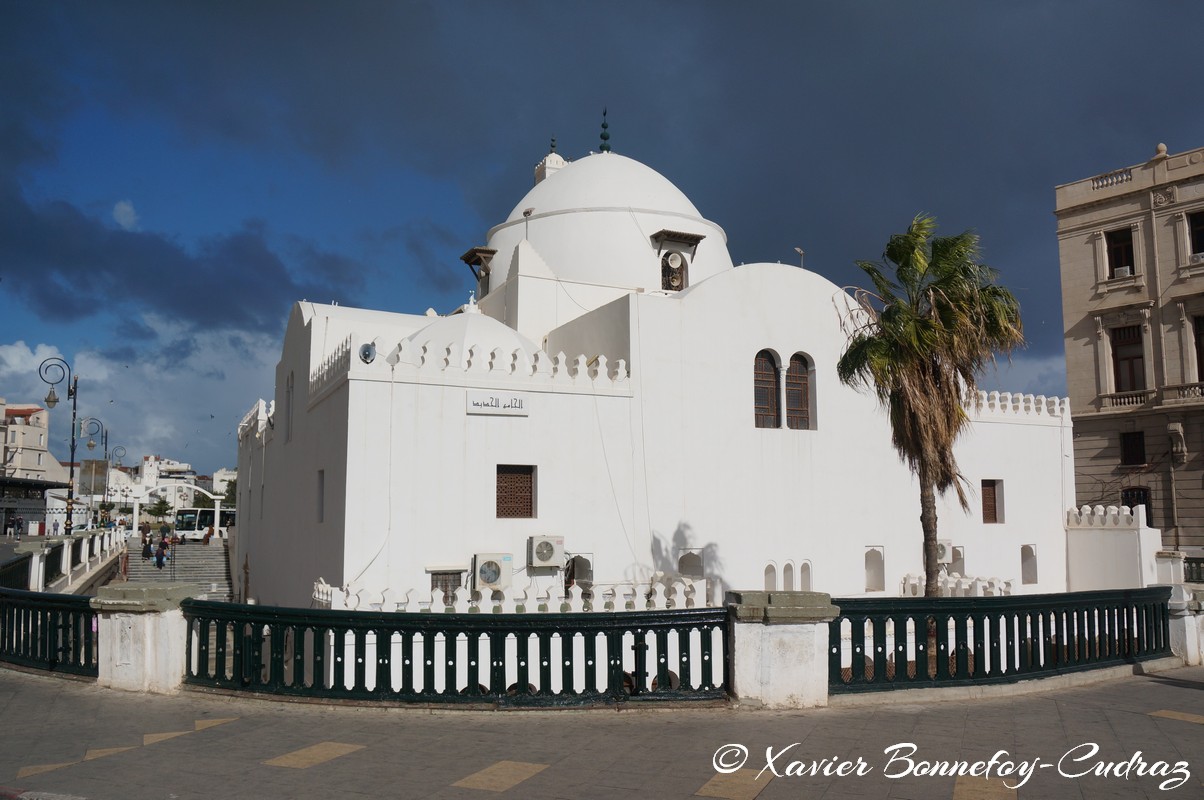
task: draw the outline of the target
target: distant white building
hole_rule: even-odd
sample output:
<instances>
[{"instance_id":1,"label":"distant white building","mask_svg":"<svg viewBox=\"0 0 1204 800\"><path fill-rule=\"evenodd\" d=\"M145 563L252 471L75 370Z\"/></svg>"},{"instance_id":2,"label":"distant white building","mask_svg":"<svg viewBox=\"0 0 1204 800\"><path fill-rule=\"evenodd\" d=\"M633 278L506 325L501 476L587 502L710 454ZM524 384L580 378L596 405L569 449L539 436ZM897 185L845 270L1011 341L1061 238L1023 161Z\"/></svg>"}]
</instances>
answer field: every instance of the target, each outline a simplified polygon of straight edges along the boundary
<instances>
[{"instance_id":1,"label":"distant white building","mask_svg":"<svg viewBox=\"0 0 1204 800\"><path fill-rule=\"evenodd\" d=\"M137 482L140 495L145 498L147 492L164 483L176 484L174 488L158 491L154 495L162 497L170 503L173 513L176 509L195 506L195 492L193 488L196 482L196 474L191 464L178 461L158 455L145 455L140 465ZM148 502L149 498L142 501Z\"/></svg>"},{"instance_id":2,"label":"distant white building","mask_svg":"<svg viewBox=\"0 0 1204 800\"><path fill-rule=\"evenodd\" d=\"M630 158L603 152L569 164L553 152L537 168L537 184L464 260L477 277L477 297L447 316L398 314L301 302L292 309L277 370L275 399L257 403L239 426L239 523L234 562L248 571L245 593L263 603L308 606L314 581L396 596L461 585L480 591L552 586L569 579L596 587L668 576L705 578L712 601L726 588L816 589L838 595L899 594L907 576L923 575L918 488L892 448L888 421L873 398L841 385L836 374L851 303L838 286L805 269L764 262L734 267L724 233L663 176ZM1014 593L1067 589L1065 509L1075 506L1070 418L1063 400L1004 395L985 398L957 452L975 505L968 515L947 498L937 512L950 573L1012 581Z\"/></svg>"}]
</instances>

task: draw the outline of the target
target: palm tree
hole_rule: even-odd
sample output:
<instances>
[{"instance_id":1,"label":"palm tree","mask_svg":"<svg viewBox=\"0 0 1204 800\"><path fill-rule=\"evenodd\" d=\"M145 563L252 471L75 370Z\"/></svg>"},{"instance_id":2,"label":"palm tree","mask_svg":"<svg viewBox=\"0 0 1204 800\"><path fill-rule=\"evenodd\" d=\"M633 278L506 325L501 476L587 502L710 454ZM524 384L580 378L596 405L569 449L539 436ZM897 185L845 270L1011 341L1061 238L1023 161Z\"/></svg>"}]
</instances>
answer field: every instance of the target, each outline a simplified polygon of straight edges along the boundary
<instances>
[{"instance_id":1,"label":"palm tree","mask_svg":"<svg viewBox=\"0 0 1204 800\"><path fill-rule=\"evenodd\" d=\"M919 480L926 597L938 595L938 578L936 494L954 489L964 511L970 508L952 447L968 423L964 400L977 395L976 375L999 353L1007 354L1024 342L1018 302L1008 290L995 284L996 271L979 262L978 236L970 231L951 237L935 237L936 221L930 216L918 215L904 234L891 235L881 263L857 261L872 283L875 291L857 290L854 295L860 309L854 312L848 345L838 364L838 376L844 384L872 390L887 410L892 428L892 444Z\"/></svg>"}]
</instances>

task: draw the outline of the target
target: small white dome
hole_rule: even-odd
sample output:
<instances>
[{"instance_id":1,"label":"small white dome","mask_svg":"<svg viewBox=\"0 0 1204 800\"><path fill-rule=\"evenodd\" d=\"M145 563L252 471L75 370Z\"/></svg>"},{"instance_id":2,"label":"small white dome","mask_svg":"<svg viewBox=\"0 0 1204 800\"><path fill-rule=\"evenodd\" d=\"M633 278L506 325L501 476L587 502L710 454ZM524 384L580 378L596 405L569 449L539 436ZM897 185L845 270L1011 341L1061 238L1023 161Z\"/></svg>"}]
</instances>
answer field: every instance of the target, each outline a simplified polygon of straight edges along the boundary
<instances>
[{"instance_id":1,"label":"small white dome","mask_svg":"<svg viewBox=\"0 0 1204 800\"><path fill-rule=\"evenodd\" d=\"M521 352L529 363L540 348L521 334L497 320L479 313L461 313L441 318L407 337L406 342L418 346L427 345L427 358L448 358L449 366L467 367L470 348L475 349L479 357L487 364L491 354L496 350L500 350L508 360L516 352Z\"/></svg>"},{"instance_id":2,"label":"small white dome","mask_svg":"<svg viewBox=\"0 0 1204 800\"><path fill-rule=\"evenodd\" d=\"M569 163L537 184L514 208L505 222L488 231L488 246L497 250L491 289L509 277L515 247L526 238L557 278L565 281L626 289L660 289L661 267L655 235L663 229L702 237L695 254L691 249L690 284L733 266L726 245L726 235L718 225L703 218L692 202L669 180L644 164L614 153L600 153Z\"/></svg>"},{"instance_id":3,"label":"small white dome","mask_svg":"<svg viewBox=\"0 0 1204 800\"><path fill-rule=\"evenodd\" d=\"M560 211L593 210L611 208L632 209L680 215L704 222L696 207L674 184L651 168L635 160L613 153L598 153L568 164L535 186L515 207L507 218L507 222L522 222L524 209L535 208L533 216Z\"/></svg>"}]
</instances>

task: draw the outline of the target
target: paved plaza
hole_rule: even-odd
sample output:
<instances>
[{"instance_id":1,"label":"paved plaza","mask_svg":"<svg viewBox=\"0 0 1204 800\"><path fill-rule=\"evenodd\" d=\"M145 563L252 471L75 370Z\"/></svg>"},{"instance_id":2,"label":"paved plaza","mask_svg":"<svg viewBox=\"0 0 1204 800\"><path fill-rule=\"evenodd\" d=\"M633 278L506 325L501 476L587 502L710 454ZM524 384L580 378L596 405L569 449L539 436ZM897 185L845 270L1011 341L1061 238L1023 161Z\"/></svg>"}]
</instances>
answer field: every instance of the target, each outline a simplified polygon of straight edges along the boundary
<instances>
[{"instance_id":1,"label":"paved plaza","mask_svg":"<svg viewBox=\"0 0 1204 800\"><path fill-rule=\"evenodd\" d=\"M1012 798L1204 798L1204 667L1113 679L1081 687L990 699L900 703L791 712L703 708L566 711L460 711L303 704L185 692L170 697L103 690L90 683L0 668L0 798L87 798L91 800L149 800L210 798L437 798L447 800L645 798L885 798L981 800ZM952 761L989 776L932 774Z\"/></svg>"}]
</instances>

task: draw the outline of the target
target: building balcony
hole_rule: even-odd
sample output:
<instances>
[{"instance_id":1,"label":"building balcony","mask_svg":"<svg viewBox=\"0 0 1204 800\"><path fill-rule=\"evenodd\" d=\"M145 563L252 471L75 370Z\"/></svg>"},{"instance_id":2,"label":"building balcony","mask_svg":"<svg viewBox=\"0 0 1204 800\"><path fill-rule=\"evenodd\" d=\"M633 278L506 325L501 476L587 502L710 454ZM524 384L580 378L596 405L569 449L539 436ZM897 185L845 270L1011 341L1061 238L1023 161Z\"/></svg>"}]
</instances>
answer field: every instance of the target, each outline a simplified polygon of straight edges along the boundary
<instances>
[{"instance_id":1,"label":"building balcony","mask_svg":"<svg viewBox=\"0 0 1204 800\"><path fill-rule=\"evenodd\" d=\"M1153 390L1134 391L1108 394L1101 395L1102 409L1129 408L1141 407L1152 403L1157 393Z\"/></svg>"},{"instance_id":2,"label":"building balcony","mask_svg":"<svg viewBox=\"0 0 1204 800\"><path fill-rule=\"evenodd\" d=\"M1204 382L1164 386L1162 402L1166 404L1177 404L1197 402L1204 402Z\"/></svg>"}]
</instances>

